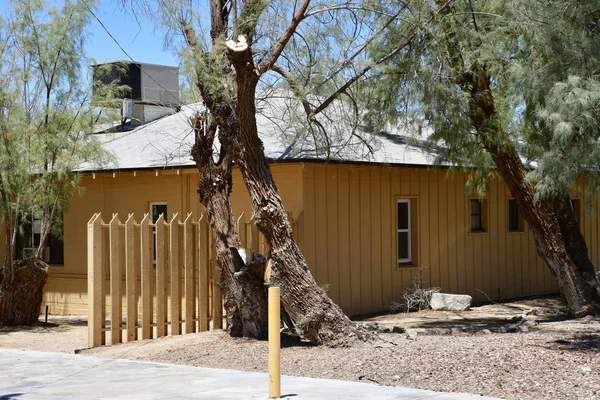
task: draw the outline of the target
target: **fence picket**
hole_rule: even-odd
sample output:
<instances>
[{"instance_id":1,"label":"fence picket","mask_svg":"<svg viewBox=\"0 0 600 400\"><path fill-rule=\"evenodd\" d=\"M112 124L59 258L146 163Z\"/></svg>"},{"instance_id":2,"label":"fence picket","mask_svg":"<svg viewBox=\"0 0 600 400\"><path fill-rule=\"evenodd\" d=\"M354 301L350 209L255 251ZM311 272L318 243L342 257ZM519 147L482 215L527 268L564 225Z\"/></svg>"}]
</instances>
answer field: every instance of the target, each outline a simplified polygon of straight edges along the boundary
<instances>
[{"instance_id":1,"label":"fence picket","mask_svg":"<svg viewBox=\"0 0 600 400\"><path fill-rule=\"evenodd\" d=\"M185 305L185 334L196 332L194 318L195 313L194 290L194 269L193 254L194 250L193 241L193 234L192 215L190 212L184 222L183 228L184 244L184 283Z\"/></svg>"},{"instance_id":2,"label":"fence picket","mask_svg":"<svg viewBox=\"0 0 600 400\"><path fill-rule=\"evenodd\" d=\"M119 251L119 228L120 222L117 214L114 214L109 224L109 253L110 257L109 262L111 307L110 318L111 344L122 343L121 327L122 317L122 305L120 285L121 283L121 273Z\"/></svg>"},{"instance_id":3,"label":"fence picket","mask_svg":"<svg viewBox=\"0 0 600 400\"><path fill-rule=\"evenodd\" d=\"M150 219L149 214L145 214L140 224L141 258L141 284L142 306L142 339L152 339L152 334L153 311L152 288L152 241L150 233Z\"/></svg>"},{"instance_id":4,"label":"fence picket","mask_svg":"<svg viewBox=\"0 0 600 400\"><path fill-rule=\"evenodd\" d=\"M254 214L248 223L250 232L250 233L249 237L250 241L249 245L246 247L254 249L255 251L260 252L259 243L259 232L256 224Z\"/></svg>"},{"instance_id":5,"label":"fence picket","mask_svg":"<svg viewBox=\"0 0 600 400\"><path fill-rule=\"evenodd\" d=\"M209 279L208 272L209 261L208 242L208 229L207 218L204 214L198 222L198 275L198 310L199 332L202 332L208 330L208 305L209 301L208 288L208 283Z\"/></svg>"},{"instance_id":6,"label":"fence picket","mask_svg":"<svg viewBox=\"0 0 600 400\"><path fill-rule=\"evenodd\" d=\"M161 337L166 335L166 293L167 289L166 280L166 272L167 264L165 248L165 237L166 225L163 214L161 214L155 224L156 234L155 250L156 252L156 300L157 304L156 309L156 315L157 337Z\"/></svg>"},{"instance_id":7,"label":"fence picket","mask_svg":"<svg viewBox=\"0 0 600 400\"><path fill-rule=\"evenodd\" d=\"M104 316L103 295L102 291L104 278L102 274L102 237L101 224L102 222L100 213L96 213L92 217L88 223L88 347L96 347L105 344L105 332L102 330L104 326Z\"/></svg>"},{"instance_id":8,"label":"fence picket","mask_svg":"<svg viewBox=\"0 0 600 400\"><path fill-rule=\"evenodd\" d=\"M206 214L195 223L191 212L181 223L176 213L167 224L162 214L154 224L147 213L138 225L130 213L124 225L120 222L118 214L114 214L109 224L104 223L100 213L95 213L88 223L88 346L94 347L106 344L106 331L111 331L112 343L123 342L123 329L127 341L166 336L168 323L171 325L171 335L194 332L208 330L212 319L212 329L222 329L224 325L223 299L220 287L220 271L216 258L216 248ZM248 222L242 213L236 220L241 246L265 253L269 250L263 236L257 229L254 217ZM109 276L110 309L105 308L105 276ZM298 223L288 213L294 235L298 235ZM123 304L121 283L123 271L125 275L125 304ZM111 322L110 330L105 327L105 319L108 311ZM138 318L138 303L141 303L141 316ZM121 323L125 314L126 324Z\"/></svg>"},{"instance_id":9,"label":"fence picket","mask_svg":"<svg viewBox=\"0 0 600 400\"><path fill-rule=\"evenodd\" d=\"M180 321L181 317L180 276L179 249L179 229L178 214L174 214L169 224L169 257L170 279L170 308L171 336L179 335L181 331L181 325Z\"/></svg>"},{"instance_id":10,"label":"fence picket","mask_svg":"<svg viewBox=\"0 0 600 400\"><path fill-rule=\"evenodd\" d=\"M127 332L126 336L128 342L137 340L137 298L135 290L136 279L135 264L135 254L134 229L135 223L133 214L129 214L128 218L125 224L125 246L126 256L125 260L126 264L125 270L126 280L126 326Z\"/></svg>"}]
</instances>

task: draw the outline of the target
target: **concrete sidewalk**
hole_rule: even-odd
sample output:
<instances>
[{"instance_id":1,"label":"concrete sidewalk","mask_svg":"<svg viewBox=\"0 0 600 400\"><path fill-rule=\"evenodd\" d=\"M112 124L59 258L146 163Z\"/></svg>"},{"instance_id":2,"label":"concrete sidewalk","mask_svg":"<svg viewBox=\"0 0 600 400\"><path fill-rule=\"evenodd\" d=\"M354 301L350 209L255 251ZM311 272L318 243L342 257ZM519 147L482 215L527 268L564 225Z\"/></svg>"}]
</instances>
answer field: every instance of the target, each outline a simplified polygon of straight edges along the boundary
<instances>
[{"instance_id":1,"label":"concrete sidewalk","mask_svg":"<svg viewBox=\"0 0 600 400\"><path fill-rule=\"evenodd\" d=\"M104 398L133 400L139 399L266 399L268 394L268 374L165 364L100 358L66 354L0 349L0 400L11 399L100 399ZM465 394L445 393L397 387L389 387L363 383L298 377L282 376L282 398L297 399L395 399L399 400L418 399L454 400L485 399L485 397Z\"/></svg>"}]
</instances>

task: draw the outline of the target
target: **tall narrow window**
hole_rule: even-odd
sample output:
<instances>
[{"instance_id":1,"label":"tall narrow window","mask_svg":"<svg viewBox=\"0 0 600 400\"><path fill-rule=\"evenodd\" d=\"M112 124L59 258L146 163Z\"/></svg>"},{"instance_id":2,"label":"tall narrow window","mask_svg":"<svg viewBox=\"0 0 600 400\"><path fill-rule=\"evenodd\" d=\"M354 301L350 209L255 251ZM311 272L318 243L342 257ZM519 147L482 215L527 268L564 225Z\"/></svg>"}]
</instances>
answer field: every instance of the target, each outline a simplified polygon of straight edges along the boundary
<instances>
[{"instance_id":1,"label":"tall narrow window","mask_svg":"<svg viewBox=\"0 0 600 400\"><path fill-rule=\"evenodd\" d=\"M470 199L470 231L473 233L481 233L487 231L487 201L484 199Z\"/></svg>"},{"instance_id":2,"label":"tall narrow window","mask_svg":"<svg viewBox=\"0 0 600 400\"><path fill-rule=\"evenodd\" d=\"M150 204L150 213L151 221L154 225L156 223L162 213L164 219L167 219L167 203L163 202L154 202ZM156 228L152 228L153 236L153 262L156 263Z\"/></svg>"},{"instance_id":3,"label":"tall narrow window","mask_svg":"<svg viewBox=\"0 0 600 400\"><path fill-rule=\"evenodd\" d=\"M398 263L404 263L412 261L411 254L411 204L409 199L399 199L397 205L397 229L398 251Z\"/></svg>"},{"instance_id":4,"label":"tall narrow window","mask_svg":"<svg viewBox=\"0 0 600 400\"><path fill-rule=\"evenodd\" d=\"M509 232L523 232L523 219L518 209L518 205L514 199L508 199L508 224Z\"/></svg>"}]
</instances>

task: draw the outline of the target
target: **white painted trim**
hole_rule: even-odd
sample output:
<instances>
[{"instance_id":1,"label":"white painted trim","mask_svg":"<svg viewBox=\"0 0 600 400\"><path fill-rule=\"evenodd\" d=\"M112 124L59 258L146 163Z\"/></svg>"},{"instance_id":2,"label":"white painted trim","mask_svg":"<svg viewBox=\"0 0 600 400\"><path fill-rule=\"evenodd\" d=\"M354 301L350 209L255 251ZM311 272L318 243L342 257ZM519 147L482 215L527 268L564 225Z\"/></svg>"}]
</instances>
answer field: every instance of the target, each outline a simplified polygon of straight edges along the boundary
<instances>
[{"instance_id":1,"label":"white painted trim","mask_svg":"<svg viewBox=\"0 0 600 400\"><path fill-rule=\"evenodd\" d=\"M159 202L150 202L149 205L149 213L152 223L154 223L153 220L152 207L158 205L163 205L168 206L167 202L161 201L157 201ZM164 215L164 219L167 220L169 216L165 215Z\"/></svg>"},{"instance_id":2,"label":"white painted trim","mask_svg":"<svg viewBox=\"0 0 600 400\"><path fill-rule=\"evenodd\" d=\"M398 257L398 263L403 263L412 261L412 253L411 255L412 245L411 218L411 199L397 199L396 215L397 235L396 239L396 243L398 243L398 234L402 232L407 232L408 242L408 258L402 258ZM398 226L398 204L405 203L408 205L407 213L408 223L408 227L405 229L400 229ZM399 257L399 248L397 248L397 254ZM398 244L395 245L398 246Z\"/></svg>"}]
</instances>

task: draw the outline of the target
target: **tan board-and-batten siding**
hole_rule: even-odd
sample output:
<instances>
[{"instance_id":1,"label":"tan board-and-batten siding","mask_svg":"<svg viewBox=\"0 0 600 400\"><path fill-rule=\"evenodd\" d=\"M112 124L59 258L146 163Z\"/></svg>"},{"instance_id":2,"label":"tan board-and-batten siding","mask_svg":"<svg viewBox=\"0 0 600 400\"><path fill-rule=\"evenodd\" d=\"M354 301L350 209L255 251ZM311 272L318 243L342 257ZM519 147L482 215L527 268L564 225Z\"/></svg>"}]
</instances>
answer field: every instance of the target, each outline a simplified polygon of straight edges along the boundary
<instances>
[{"instance_id":1,"label":"tan board-and-batten siding","mask_svg":"<svg viewBox=\"0 0 600 400\"><path fill-rule=\"evenodd\" d=\"M329 286L329 294L349 316L387 310L392 302L401 300L402 291L421 275L426 285L440 287L446 292L471 294L477 302L486 300L484 293L492 299L504 299L530 295L555 293L559 290L549 271L537 254L526 223L522 232L508 232L508 199L512 196L502 181L495 180L487 197L487 233L469 233L469 195L465 192L466 173L423 167L304 163L297 162L270 166L285 206L299 221L299 244L318 284ZM95 212L105 215L134 213L138 222L148 210L150 202L167 201L169 214L187 215L188 211L199 215L204 211L197 201L196 186L197 172L192 168L171 170L85 174L83 179L84 195L75 199L65 215L65 264L52 268L42 308L49 304L51 313L84 315L87 311L86 223ZM396 207L398 199L410 199L414 207L413 222L416 228L415 265L398 267L397 258ZM584 206L592 199L582 195L580 219L594 265L600 262L597 213ZM250 220L252 207L238 170L234 170L233 210L236 215L243 213Z\"/></svg>"},{"instance_id":2,"label":"tan board-and-batten siding","mask_svg":"<svg viewBox=\"0 0 600 400\"><path fill-rule=\"evenodd\" d=\"M307 164L304 169L304 213L305 235L302 249L318 284L328 286L330 296L350 315L365 314L389 309L391 302L401 300L403 290L420 276L425 286L440 287L443 292L470 294L477 301L556 293L559 289L549 270L537 255L532 236L525 222L522 232L508 232L508 201L512 196L502 180L493 180L487 199L486 233L471 233L469 200L478 196L469 195L465 189L467 174L444 169L342 164ZM397 199L410 199L416 210L412 223L416 229L416 264L399 266L397 259ZM581 206L581 225L595 266L599 261L597 212ZM582 194L582 204L591 200Z\"/></svg>"}]
</instances>

